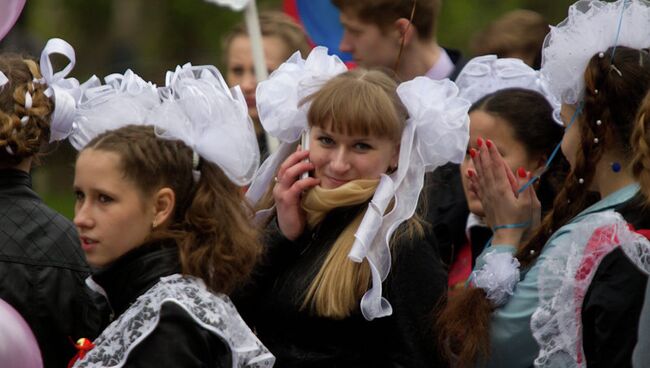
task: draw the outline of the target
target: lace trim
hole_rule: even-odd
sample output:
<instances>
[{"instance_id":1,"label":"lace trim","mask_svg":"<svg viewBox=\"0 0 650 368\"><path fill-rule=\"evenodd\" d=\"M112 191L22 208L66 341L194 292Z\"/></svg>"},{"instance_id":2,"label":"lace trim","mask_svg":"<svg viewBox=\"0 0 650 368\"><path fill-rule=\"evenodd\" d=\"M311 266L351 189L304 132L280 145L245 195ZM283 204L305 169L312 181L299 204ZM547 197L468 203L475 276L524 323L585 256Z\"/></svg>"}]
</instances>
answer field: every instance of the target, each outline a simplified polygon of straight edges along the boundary
<instances>
[{"instance_id":1,"label":"lace trim","mask_svg":"<svg viewBox=\"0 0 650 368\"><path fill-rule=\"evenodd\" d=\"M540 304L531 319L531 330L540 347L540 352L534 363L536 367L586 367L582 343L582 328L581 321L582 305L587 291L602 259L619 246L632 262L645 273L650 273L650 242L644 237L634 232L620 214L612 211L591 215L579 224L568 237L565 244L560 244L547 254L547 260L541 265L538 280Z\"/></svg>"},{"instance_id":2,"label":"lace trim","mask_svg":"<svg viewBox=\"0 0 650 368\"><path fill-rule=\"evenodd\" d=\"M155 329L159 321L162 304L169 301L176 303L187 311L197 323L214 334L227 343L232 353L233 367L245 367L260 368L273 366L275 358L261 343L241 318L232 303L226 295L210 293L200 279L176 274L171 276L161 278L159 282L141 296L116 320L108 326L94 342L95 346L85 357L74 365L75 368L88 367L122 367L126 362L131 351Z\"/></svg>"}]
</instances>

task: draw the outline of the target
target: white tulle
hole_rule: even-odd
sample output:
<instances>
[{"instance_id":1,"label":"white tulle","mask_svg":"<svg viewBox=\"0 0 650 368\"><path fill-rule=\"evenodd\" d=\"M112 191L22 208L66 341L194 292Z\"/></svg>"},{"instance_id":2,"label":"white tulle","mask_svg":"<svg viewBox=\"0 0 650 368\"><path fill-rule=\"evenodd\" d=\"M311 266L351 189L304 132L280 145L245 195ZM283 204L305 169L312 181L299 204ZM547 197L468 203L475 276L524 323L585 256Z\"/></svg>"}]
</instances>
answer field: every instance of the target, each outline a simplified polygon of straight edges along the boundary
<instances>
[{"instance_id":1,"label":"white tulle","mask_svg":"<svg viewBox=\"0 0 650 368\"><path fill-rule=\"evenodd\" d=\"M472 59L467 63L459 74L455 81L460 91L459 96L468 100L472 103L474 103L484 96L503 89L510 88L521 88L536 91L543 95L547 99L554 109L559 107L559 102L550 92L547 85L540 77L540 73L524 63L521 59L511 58L499 58L495 55L484 55Z\"/></svg>"},{"instance_id":2,"label":"white tulle","mask_svg":"<svg viewBox=\"0 0 650 368\"><path fill-rule=\"evenodd\" d=\"M398 169L390 175L383 175L358 230L355 235L355 241L348 257L356 263L368 259L372 277L372 286L362 298L360 306L364 317L369 320L392 314L392 309L389 302L382 297L382 282L390 271L391 257L388 245L392 234L399 225L414 214L420 192L423 186L424 174L448 162L460 163L463 159L469 137L468 101L458 97L458 88L449 80L435 81L422 76L398 86L397 93L410 114L401 138ZM282 141L280 149L263 163L247 193L247 198L253 203L257 203L268 189L279 166L294 149L301 133L307 129L307 112L310 104L300 104L303 98L315 92L327 81L348 69L337 56L329 56L325 47L316 47L304 61L297 52L257 88L257 107L261 122L268 133ZM257 219L261 221L267 218L273 211L265 210L257 212ZM394 198L395 205L389 213L385 211Z\"/></svg>"},{"instance_id":3,"label":"white tulle","mask_svg":"<svg viewBox=\"0 0 650 368\"><path fill-rule=\"evenodd\" d=\"M259 150L253 126L248 116L245 101L239 88L229 89L218 70L212 66L194 66L187 64L166 75L166 87L157 88L129 70L123 74L113 74L106 77L104 86L95 76L80 87L82 91L70 140L73 146L79 150L99 134L128 125L153 125L157 135L164 139L177 139L182 141L203 158L219 166L236 185L245 185L250 182L259 163Z\"/></svg>"},{"instance_id":4,"label":"white tulle","mask_svg":"<svg viewBox=\"0 0 650 368\"><path fill-rule=\"evenodd\" d=\"M583 350L581 315L584 298L599 264L605 256L618 247L622 249L629 259L643 272L650 273L650 242L644 237L632 231L621 215L613 211L608 211L591 215L582 221L567 237L566 241L555 247L546 254L547 259L540 267L538 282L540 304L531 319L531 330L540 347L540 352L534 363L536 367L562 368L567 367L586 367Z\"/></svg>"},{"instance_id":5,"label":"white tulle","mask_svg":"<svg viewBox=\"0 0 650 368\"><path fill-rule=\"evenodd\" d=\"M227 6L236 11L240 11L246 7L250 1L254 1L252 0L204 0L208 2L216 4L220 6Z\"/></svg>"},{"instance_id":6,"label":"white tulle","mask_svg":"<svg viewBox=\"0 0 650 368\"><path fill-rule=\"evenodd\" d=\"M610 47L618 45L641 49L650 46L650 2L643 0L620 0L613 2L607 2L596 0L580 0L569 8L568 17L559 24L551 29L544 42L541 73L544 80L548 83L551 93L562 103L575 104L581 99L584 88L584 72L591 57L597 53L604 52ZM618 41L617 36L621 11L623 14ZM612 57L608 53L605 57Z\"/></svg>"},{"instance_id":7,"label":"white tulle","mask_svg":"<svg viewBox=\"0 0 650 368\"><path fill-rule=\"evenodd\" d=\"M493 251L486 253L483 257L485 263L479 270L473 271L471 276L472 284L476 287L484 290L488 298L496 308L506 304L509 299L513 294L516 286L520 279L519 261L509 252L499 252Z\"/></svg>"}]
</instances>

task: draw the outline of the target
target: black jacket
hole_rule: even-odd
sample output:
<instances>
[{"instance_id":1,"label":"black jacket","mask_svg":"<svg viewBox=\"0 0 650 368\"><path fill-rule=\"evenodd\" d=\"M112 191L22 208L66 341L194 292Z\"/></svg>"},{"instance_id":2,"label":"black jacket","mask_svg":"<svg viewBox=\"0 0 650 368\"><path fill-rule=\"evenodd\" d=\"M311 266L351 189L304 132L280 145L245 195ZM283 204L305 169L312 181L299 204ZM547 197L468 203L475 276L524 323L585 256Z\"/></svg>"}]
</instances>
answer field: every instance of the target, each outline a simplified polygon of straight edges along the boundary
<instances>
[{"instance_id":1,"label":"black jacket","mask_svg":"<svg viewBox=\"0 0 650 368\"><path fill-rule=\"evenodd\" d=\"M335 209L329 213L314 231L307 231L293 243L283 237L273 221L267 246L267 261L258 267L253 283L233 297L238 309L248 324L256 330L260 339L277 358L276 367L438 367L439 357L435 349L435 337L433 333L433 308L446 293L447 276L436 252L437 247L422 240L400 243L394 248L391 272L383 284L383 296L392 304L393 312L392 316L366 321L358 309L350 317L340 320L316 316L301 308L304 293L321 266L334 241L347 224L358 214L362 206Z\"/></svg>"},{"instance_id":2,"label":"black jacket","mask_svg":"<svg viewBox=\"0 0 650 368\"><path fill-rule=\"evenodd\" d=\"M19 311L32 329L40 347L45 367L65 367L76 352L72 343L81 337L94 338L100 332L102 318L84 282L89 270L79 244L78 236L72 223L45 205L31 187L31 178L28 173L17 170L0 170L0 297Z\"/></svg>"},{"instance_id":3,"label":"black jacket","mask_svg":"<svg viewBox=\"0 0 650 368\"><path fill-rule=\"evenodd\" d=\"M466 243L465 229L469 212L467 201L464 192L460 175L460 169L458 164L449 163L426 175L420 205L426 207L424 218L429 225L428 234L431 243L437 243L440 257L447 266L452 264L461 246ZM480 253L481 249L473 257Z\"/></svg>"},{"instance_id":4,"label":"black jacket","mask_svg":"<svg viewBox=\"0 0 650 368\"><path fill-rule=\"evenodd\" d=\"M648 276L639 270L627 257L621 249L617 248L603 258L596 271L583 301L582 319L583 329L583 347L588 367L631 367L632 363L631 357L638 335L639 319L644 300ZM616 209L625 219L629 223L637 229L650 229L650 213L643 206L644 199L638 195L631 200L623 204Z\"/></svg>"},{"instance_id":5,"label":"black jacket","mask_svg":"<svg viewBox=\"0 0 650 368\"><path fill-rule=\"evenodd\" d=\"M154 331L135 347L127 359L125 367L231 367L231 358L229 349L217 336L202 327L181 307L174 303L165 303L162 307L159 321ZM141 246L126 254L109 266L93 274L92 278L103 290L115 317L125 312L134 301L157 283L162 277L180 273L177 245L150 244Z\"/></svg>"}]
</instances>

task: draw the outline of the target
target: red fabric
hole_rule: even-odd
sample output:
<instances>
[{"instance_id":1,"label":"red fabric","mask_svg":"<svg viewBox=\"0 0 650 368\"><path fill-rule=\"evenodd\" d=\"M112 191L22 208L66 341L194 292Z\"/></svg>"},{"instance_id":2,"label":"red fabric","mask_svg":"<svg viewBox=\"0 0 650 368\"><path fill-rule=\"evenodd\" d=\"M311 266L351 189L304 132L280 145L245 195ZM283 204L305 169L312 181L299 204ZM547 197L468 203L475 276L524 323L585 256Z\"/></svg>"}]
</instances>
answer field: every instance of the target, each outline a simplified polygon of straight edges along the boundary
<instances>
[{"instance_id":1,"label":"red fabric","mask_svg":"<svg viewBox=\"0 0 650 368\"><path fill-rule=\"evenodd\" d=\"M470 242L468 240L461 248L449 271L448 286L451 289L464 286L465 283L469 278L472 271L472 254Z\"/></svg>"},{"instance_id":2,"label":"red fabric","mask_svg":"<svg viewBox=\"0 0 650 368\"><path fill-rule=\"evenodd\" d=\"M79 360L84 358L87 352L96 346L89 340L85 338L80 338L74 345L77 350L77 354L72 358L68 364L67 368L72 368L75 363Z\"/></svg>"}]
</instances>

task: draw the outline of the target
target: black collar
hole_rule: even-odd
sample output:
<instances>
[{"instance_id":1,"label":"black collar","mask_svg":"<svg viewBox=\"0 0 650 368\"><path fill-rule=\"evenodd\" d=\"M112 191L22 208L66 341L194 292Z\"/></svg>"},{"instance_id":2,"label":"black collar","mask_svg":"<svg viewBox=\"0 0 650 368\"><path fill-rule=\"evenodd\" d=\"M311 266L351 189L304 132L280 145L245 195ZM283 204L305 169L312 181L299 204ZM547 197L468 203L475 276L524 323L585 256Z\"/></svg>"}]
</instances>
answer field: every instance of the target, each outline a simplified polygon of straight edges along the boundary
<instances>
[{"instance_id":1,"label":"black collar","mask_svg":"<svg viewBox=\"0 0 650 368\"><path fill-rule=\"evenodd\" d=\"M161 277L168 276L180 272L180 266L177 246L172 242L163 242L143 245L127 253L110 265L93 273L92 279L103 288L110 304L116 316L121 315L135 300L158 282Z\"/></svg>"}]
</instances>

